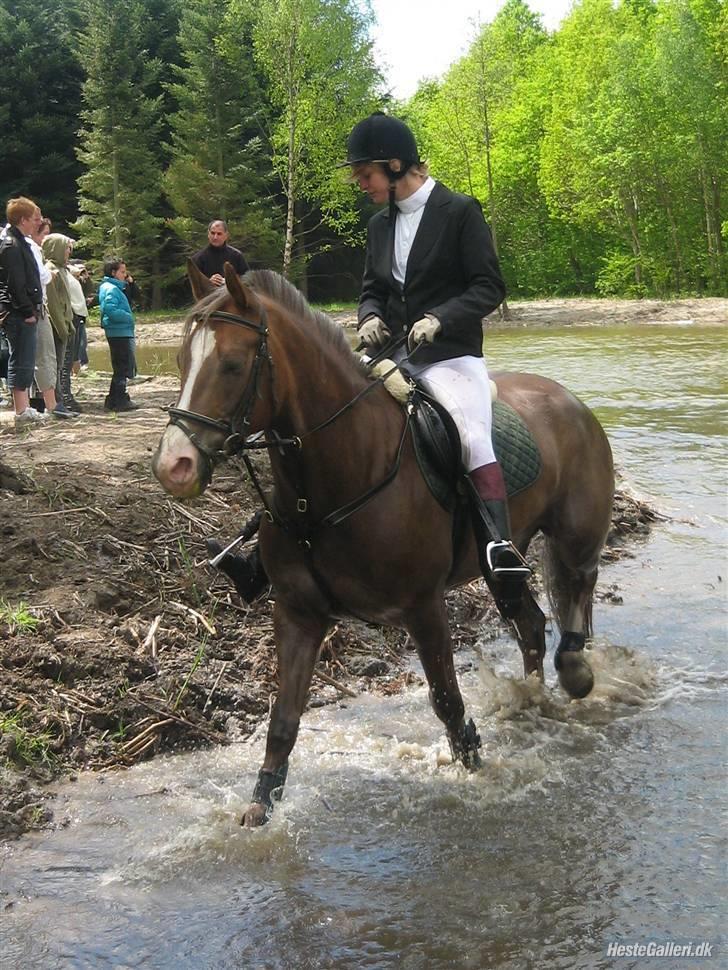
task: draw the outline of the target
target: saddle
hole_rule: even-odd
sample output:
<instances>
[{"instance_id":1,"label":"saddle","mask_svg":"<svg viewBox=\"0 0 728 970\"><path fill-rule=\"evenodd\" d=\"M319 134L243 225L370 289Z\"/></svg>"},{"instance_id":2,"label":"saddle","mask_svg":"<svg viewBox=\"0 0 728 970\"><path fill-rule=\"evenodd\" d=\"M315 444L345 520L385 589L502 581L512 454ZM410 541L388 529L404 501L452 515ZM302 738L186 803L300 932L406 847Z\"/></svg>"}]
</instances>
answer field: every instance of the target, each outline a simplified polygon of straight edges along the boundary
<instances>
[{"instance_id":1,"label":"saddle","mask_svg":"<svg viewBox=\"0 0 728 970\"><path fill-rule=\"evenodd\" d=\"M420 386L416 386L410 397L412 412L411 428L416 456L422 474L432 494L445 510L453 513L459 504L464 504L466 492L462 480L466 474L462 466L461 447L458 430L449 412ZM492 433L494 450L503 472L508 496L512 497L531 485L539 476L542 466L541 455L531 433L515 410L503 402L496 399L493 403L493 426Z\"/></svg>"}]
</instances>

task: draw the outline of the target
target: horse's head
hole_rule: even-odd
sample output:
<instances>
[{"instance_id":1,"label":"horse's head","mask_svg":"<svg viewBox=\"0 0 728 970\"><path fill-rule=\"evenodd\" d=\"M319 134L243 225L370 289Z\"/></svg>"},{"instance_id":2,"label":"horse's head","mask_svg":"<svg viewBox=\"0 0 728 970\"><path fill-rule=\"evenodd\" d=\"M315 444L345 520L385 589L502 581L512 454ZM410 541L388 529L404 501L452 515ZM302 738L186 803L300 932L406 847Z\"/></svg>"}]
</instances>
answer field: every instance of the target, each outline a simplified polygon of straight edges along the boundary
<instances>
[{"instance_id":1,"label":"horse's head","mask_svg":"<svg viewBox=\"0 0 728 970\"><path fill-rule=\"evenodd\" d=\"M200 494L209 484L215 463L235 451L235 445L262 425L265 406L262 384L268 363L266 311L257 295L243 283L230 264L225 264L226 288L215 287L190 261L188 271L196 303L186 326L178 359L181 376L181 391L176 405L169 409L170 419L152 461L153 473L165 489L175 496L184 498Z\"/></svg>"}]
</instances>

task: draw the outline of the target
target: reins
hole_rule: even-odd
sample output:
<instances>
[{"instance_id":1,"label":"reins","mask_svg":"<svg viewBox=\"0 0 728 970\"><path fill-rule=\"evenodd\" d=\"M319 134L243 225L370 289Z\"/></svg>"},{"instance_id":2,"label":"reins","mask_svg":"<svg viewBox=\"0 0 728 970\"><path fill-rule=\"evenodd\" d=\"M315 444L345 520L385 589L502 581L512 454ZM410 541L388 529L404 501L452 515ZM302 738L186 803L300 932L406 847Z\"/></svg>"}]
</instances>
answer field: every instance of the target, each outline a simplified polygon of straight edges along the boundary
<instances>
[{"instance_id":1,"label":"reins","mask_svg":"<svg viewBox=\"0 0 728 970\"><path fill-rule=\"evenodd\" d=\"M259 337L252 369L240 404L230 420L218 420L190 410L172 406L163 409L169 414L169 423L181 429L206 462L206 475L210 480L215 465L240 453L246 469L263 505L267 519L290 532L290 524L275 512L260 484L258 477L246 451L277 449L283 456L287 447L300 451L308 438L330 426L376 388L398 369L397 365L373 380L349 401L326 419L298 436L283 438L273 431L273 439L266 437L262 431L250 436L244 433L249 426L256 399L260 397L259 385L263 363L268 365L273 385L273 363L267 344L268 330L265 308L261 306L261 321L257 322L237 314L220 311L212 311L204 321L217 320L254 330ZM392 467L381 481L352 501L328 514L315 523L307 521L308 499L301 494L297 500L296 511L304 517L305 533L299 533L299 541L310 550L313 532L325 527L337 526L365 506L397 476L411 419L411 409L407 408L405 420ZM209 449L185 423L194 422L227 435L220 449ZM366 365L371 368L401 346L408 337L404 334L385 345ZM358 345L357 351L364 349L364 345ZM419 350L419 345L411 353Z\"/></svg>"}]
</instances>

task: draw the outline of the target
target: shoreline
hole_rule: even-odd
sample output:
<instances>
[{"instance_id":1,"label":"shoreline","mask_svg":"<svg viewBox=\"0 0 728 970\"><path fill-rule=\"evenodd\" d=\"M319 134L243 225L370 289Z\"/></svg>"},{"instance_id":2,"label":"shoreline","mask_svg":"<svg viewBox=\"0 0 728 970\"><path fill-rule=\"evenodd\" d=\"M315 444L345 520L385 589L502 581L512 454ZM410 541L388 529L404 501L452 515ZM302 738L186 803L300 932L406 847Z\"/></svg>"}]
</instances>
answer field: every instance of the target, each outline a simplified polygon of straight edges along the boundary
<instances>
[{"instance_id":1,"label":"shoreline","mask_svg":"<svg viewBox=\"0 0 728 970\"><path fill-rule=\"evenodd\" d=\"M666 325L670 324L714 326L728 325L728 298L690 298L671 300L646 299L642 300L627 300L596 298L554 298L530 301L520 300L508 301L509 319L501 319L497 310L486 319L486 330L530 326L542 328L574 326L635 325ZM186 311L180 310L179 315L171 314L169 320L146 323L140 322L137 328L137 341L140 345L177 343L180 339ZM330 312L331 318L349 330L356 327L356 314L354 310ZM88 328L89 342L93 344L106 341L99 324Z\"/></svg>"}]
</instances>

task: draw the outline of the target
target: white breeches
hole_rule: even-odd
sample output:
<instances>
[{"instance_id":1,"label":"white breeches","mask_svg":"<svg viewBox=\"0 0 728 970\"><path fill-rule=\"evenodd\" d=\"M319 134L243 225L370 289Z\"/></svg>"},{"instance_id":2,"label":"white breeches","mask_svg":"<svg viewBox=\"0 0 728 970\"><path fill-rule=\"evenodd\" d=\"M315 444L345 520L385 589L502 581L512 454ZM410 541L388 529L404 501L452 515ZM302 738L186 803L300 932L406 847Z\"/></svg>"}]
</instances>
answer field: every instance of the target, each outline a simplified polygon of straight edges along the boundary
<instances>
[{"instance_id":1,"label":"white breeches","mask_svg":"<svg viewBox=\"0 0 728 970\"><path fill-rule=\"evenodd\" d=\"M419 365L407 362L406 371L419 380L424 387L452 416L460 435L463 463L467 472L496 461L492 443L492 410L490 382L484 357L464 356L430 364Z\"/></svg>"}]
</instances>

